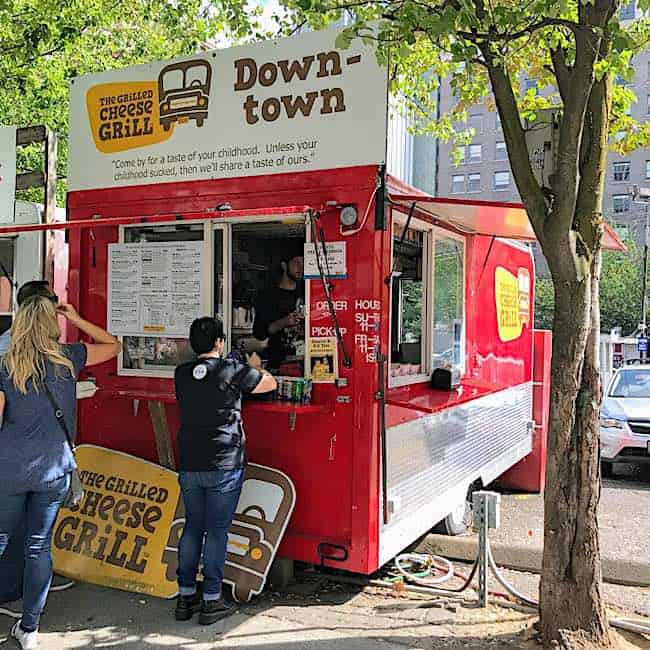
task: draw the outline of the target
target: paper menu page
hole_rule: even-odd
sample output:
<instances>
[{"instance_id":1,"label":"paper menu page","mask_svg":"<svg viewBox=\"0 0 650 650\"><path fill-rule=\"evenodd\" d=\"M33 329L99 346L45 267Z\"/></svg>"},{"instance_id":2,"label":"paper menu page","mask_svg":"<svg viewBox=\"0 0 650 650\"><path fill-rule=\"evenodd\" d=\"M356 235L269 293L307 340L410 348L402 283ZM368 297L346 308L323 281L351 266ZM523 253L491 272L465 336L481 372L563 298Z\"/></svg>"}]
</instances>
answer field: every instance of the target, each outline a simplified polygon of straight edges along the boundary
<instances>
[{"instance_id":1,"label":"paper menu page","mask_svg":"<svg viewBox=\"0 0 650 650\"><path fill-rule=\"evenodd\" d=\"M180 337L186 338L192 321L201 315L205 280L202 265L203 241L189 242L169 242L114 244L109 245L109 278L108 329L115 335Z\"/></svg>"}]
</instances>

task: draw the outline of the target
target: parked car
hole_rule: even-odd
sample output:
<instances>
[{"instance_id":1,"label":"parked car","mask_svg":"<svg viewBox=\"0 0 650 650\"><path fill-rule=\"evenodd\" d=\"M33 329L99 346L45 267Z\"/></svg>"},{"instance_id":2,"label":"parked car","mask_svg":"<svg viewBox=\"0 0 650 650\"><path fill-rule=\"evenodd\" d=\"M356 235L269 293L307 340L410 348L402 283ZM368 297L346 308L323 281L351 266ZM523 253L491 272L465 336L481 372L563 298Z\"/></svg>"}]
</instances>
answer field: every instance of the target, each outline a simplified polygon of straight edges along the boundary
<instances>
[{"instance_id":1,"label":"parked car","mask_svg":"<svg viewBox=\"0 0 650 650\"><path fill-rule=\"evenodd\" d=\"M600 436L602 471L603 476L611 476L614 463L650 464L650 365L630 365L618 369L613 376L605 393L601 407Z\"/></svg>"}]
</instances>

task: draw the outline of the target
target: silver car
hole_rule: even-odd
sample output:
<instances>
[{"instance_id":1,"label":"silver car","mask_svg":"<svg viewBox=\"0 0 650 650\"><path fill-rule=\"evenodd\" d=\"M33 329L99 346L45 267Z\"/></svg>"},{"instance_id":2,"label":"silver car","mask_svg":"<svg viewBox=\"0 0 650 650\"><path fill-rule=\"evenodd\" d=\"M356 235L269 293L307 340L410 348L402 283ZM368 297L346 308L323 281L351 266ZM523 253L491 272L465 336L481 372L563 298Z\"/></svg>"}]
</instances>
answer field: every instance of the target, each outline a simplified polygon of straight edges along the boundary
<instances>
[{"instance_id":1,"label":"silver car","mask_svg":"<svg viewBox=\"0 0 650 650\"><path fill-rule=\"evenodd\" d=\"M613 376L602 402L600 424L600 439L602 470L603 477L612 475L613 463L621 463L650 464L650 365L634 365L620 368Z\"/></svg>"}]
</instances>

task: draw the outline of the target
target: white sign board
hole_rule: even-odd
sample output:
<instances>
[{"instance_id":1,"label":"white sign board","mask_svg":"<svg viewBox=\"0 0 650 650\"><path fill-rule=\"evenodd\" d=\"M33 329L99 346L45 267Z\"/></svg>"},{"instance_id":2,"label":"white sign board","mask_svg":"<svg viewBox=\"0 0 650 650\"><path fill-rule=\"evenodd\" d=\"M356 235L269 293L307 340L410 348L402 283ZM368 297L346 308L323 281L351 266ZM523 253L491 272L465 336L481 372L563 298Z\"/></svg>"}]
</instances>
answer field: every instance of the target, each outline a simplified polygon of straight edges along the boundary
<instances>
[{"instance_id":1,"label":"white sign board","mask_svg":"<svg viewBox=\"0 0 650 650\"><path fill-rule=\"evenodd\" d=\"M386 138L387 70L378 65L373 48L356 40L347 51L335 48L337 30L327 30L274 41L204 53L171 62L159 62L86 76L74 80L71 87L68 186L71 191L90 189L295 172L384 163Z\"/></svg>"},{"instance_id":2,"label":"white sign board","mask_svg":"<svg viewBox=\"0 0 650 650\"><path fill-rule=\"evenodd\" d=\"M347 275L346 252L346 242L325 242L325 250L322 243L318 244L319 259L317 259L316 252L316 246L307 242L304 247L304 279L313 279L321 277L321 273L319 269L319 262L323 276L332 279L345 279Z\"/></svg>"},{"instance_id":3,"label":"white sign board","mask_svg":"<svg viewBox=\"0 0 650 650\"><path fill-rule=\"evenodd\" d=\"M192 321L201 315L204 276L201 263L203 242L173 242L159 243L109 244L109 269L108 328L114 335L181 337L186 338Z\"/></svg>"},{"instance_id":4,"label":"white sign board","mask_svg":"<svg viewBox=\"0 0 650 650\"><path fill-rule=\"evenodd\" d=\"M16 127L10 126L0 126L0 223L14 222L15 189L16 167Z\"/></svg>"}]
</instances>

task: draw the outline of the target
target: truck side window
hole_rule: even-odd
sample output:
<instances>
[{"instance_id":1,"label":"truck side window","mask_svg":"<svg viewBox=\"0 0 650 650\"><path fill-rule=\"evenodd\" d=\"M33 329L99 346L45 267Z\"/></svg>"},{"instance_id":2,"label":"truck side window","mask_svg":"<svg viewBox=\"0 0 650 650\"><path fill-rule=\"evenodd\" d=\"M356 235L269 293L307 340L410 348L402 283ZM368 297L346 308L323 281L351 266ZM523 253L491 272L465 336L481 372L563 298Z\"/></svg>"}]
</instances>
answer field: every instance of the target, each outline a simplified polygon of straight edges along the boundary
<instances>
[{"instance_id":1,"label":"truck side window","mask_svg":"<svg viewBox=\"0 0 650 650\"><path fill-rule=\"evenodd\" d=\"M425 252L426 232L414 229L408 229L402 238L403 225L395 224L393 235L393 268L391 318L391 378L402 378L420 375L426 370L424 363L424 352L426 312Z\"/></svg>"},{"instance_id":2,"label":"truck side window","mask_svg":"<svg viewBox=\"0 0 650 650\"><path fill-rule=\"evenodd\" d=\"M464 357L464 246L461 240L441 235L435 237L434 260L433 348L433 368L457 368L462 370Z\"/></svg>"}]
</instances>

